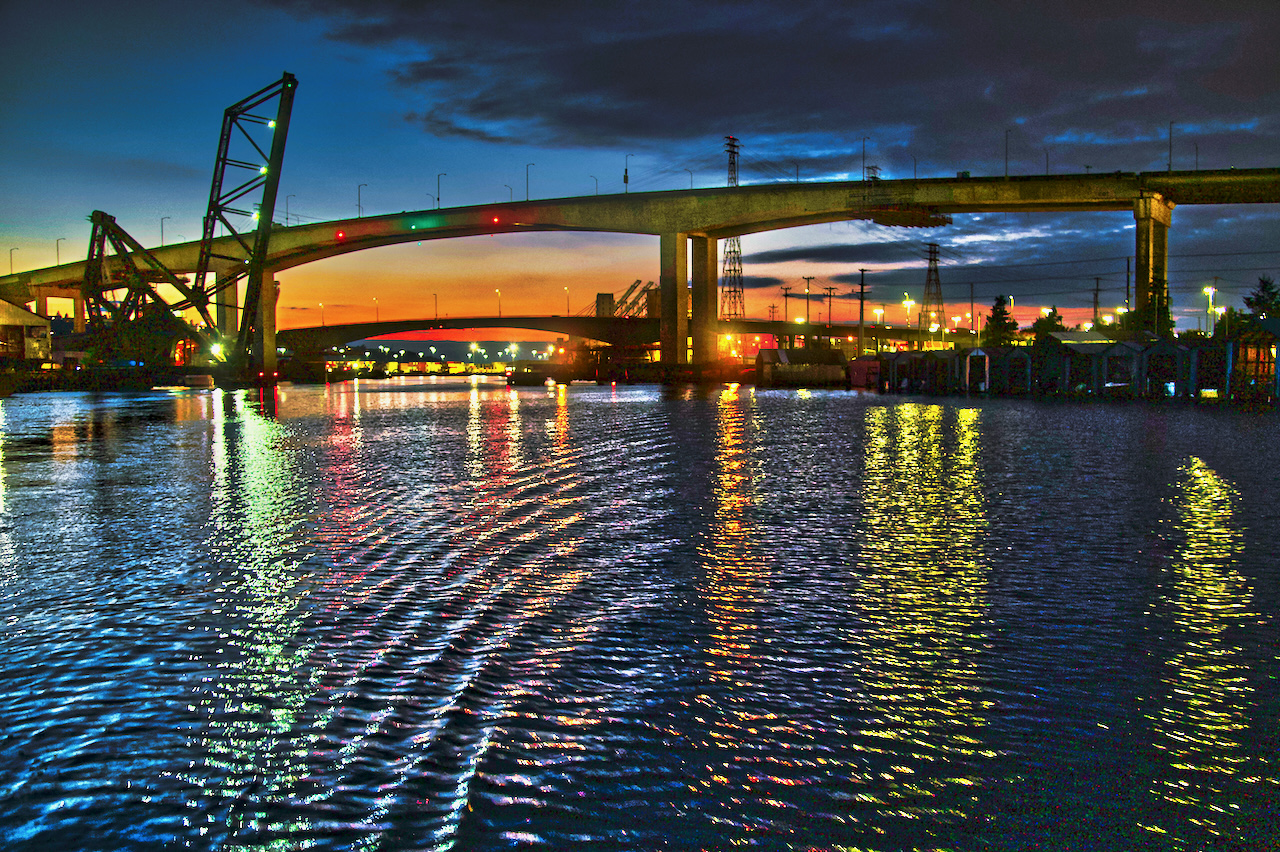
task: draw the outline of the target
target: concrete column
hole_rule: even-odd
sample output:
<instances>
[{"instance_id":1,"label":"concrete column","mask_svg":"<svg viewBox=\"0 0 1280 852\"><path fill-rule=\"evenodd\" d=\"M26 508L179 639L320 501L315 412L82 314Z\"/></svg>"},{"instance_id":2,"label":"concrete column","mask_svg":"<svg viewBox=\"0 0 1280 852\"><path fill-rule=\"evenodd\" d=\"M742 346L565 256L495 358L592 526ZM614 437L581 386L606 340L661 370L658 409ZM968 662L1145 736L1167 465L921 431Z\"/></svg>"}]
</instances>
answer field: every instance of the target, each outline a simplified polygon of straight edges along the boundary
<instances>
[{"instance_id":1,"label":"concrete column","mask_svg":"<svg viewBox=\"0 0 1280 852\"><path fill-rule=\"evenodd\" d=\"M238 282L234 282L223 289L219 289L213 296L215 307L215 320L217 327L224 337L234 338L237 334L239 329L239 289Z\"/></svg>"},{"instance_id":2,"label":"concrete column","mask_svg":"<svg viewBox=\"0 0 1280 852\"><path fill-rule=\"evenodd\" d=\"M1167 304L1168 254L1168 230L1171 224L1171 215L1174 204L1158 194L1152 193L1135 199L1134 212L1136 227L1135 263L1135 310L1142 316L1150 299L1158 299L1157 304Z\"/></svg>"},{"instance_id":3,"label":"concrete column","mask_svg":"<svg viewBox=\"0 0 1280 852\"><path fill-rule=\"evenodd\" d=\"M693 360L696 365L707 365L716 361L718 353L718 276L716 247L718 242L713 238L691 237L692 247L692 318L690 330L693 338Z\"/></svg>"},{"instance_id":4,"label":"concrete column","mask_svg":"<svg viewBox=\"0 0 1280 852\"><path fill-rule=\"evenodd\" d=\"M36 309L35 313L43 317L49 318L48 297L47 291L42 290L37 292L36 297Z\"/></svg>"},{"instance_id":5,"label":"concrete column","mask_svg":"<svg viewBox=\"0 0 1280 852\"><path fill-rule=\"evenodd\" d=\"M86 322L85 298L79 292L73 297L74 323L74 332L81 333L85 332L87 327Z\"/></svg>"},{"instance_id":6,"label":"concrete column","mask_svg":"<svg viewBox=\"0 0 1280 852\"><path fill-rule=\"evenodd\" d=\"M689 297L687 282L688 259L687 234L677 232L660 234L660 275L661 309L660 331L661 363L665 365L684 364L688 362L687 348Z\"/></svg>"},{"instance_id":7,"label":"concrete column","mask_svg":"<svg viewBox=\"0 0 1280 852\"><path fill-rule=\"evenodd\" d=\"M265 373L268 378L277 370L276 345L276 306L278 294L278 287L270 270L263 270L258 303L259 314L257 331L253 343L256 356L253 360L258 369Z\"/></svg>"}]
</instances>

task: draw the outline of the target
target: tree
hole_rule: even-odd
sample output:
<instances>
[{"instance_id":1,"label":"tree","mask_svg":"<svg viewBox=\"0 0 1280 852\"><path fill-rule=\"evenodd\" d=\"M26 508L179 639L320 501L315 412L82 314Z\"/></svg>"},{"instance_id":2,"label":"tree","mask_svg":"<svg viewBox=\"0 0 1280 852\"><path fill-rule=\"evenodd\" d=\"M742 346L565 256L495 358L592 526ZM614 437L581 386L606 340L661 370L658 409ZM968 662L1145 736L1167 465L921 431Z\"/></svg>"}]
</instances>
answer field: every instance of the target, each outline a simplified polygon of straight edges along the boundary
<instances>
[{"instance_id":1,"label":"tree","mask_svg":"<svg viewBox=\"0 0 1280 852\"><path fill-rule=\"evenodd\" d=\"M1067 330L1061 316L1057 311L1056 306L1053 306L1048 313L1044 314L1033 322L1031 329L1035 336L1035 342L1040 344L1051 332Z\"/></svg>"},{"instance_id":2,"label":"tree","mask_svg":"<svg viewBox=\"0 0 1280 852\"><path fill-rule=\"evenodd\" d=\"M1255 317L1264 318L1268 316L1280 316L1280 292L1271 276L1259 276L1258 286L1250 294L1245 296L1243 300L1246 307Z\"/></svg>"},{"instance_id":3,"label":"tree","mask_svg":"<svg viewBox=\"0 0 1280 852\"><path fill-rule=\"evenodd\" d=\"M982 337L983 346L991 347L1008 345L1014 340L1018 331L1018 325L1008 312L1006 297L1002 295L997 295L994 301L992 309L986 321Z\"/></svg>"}]
</instances>

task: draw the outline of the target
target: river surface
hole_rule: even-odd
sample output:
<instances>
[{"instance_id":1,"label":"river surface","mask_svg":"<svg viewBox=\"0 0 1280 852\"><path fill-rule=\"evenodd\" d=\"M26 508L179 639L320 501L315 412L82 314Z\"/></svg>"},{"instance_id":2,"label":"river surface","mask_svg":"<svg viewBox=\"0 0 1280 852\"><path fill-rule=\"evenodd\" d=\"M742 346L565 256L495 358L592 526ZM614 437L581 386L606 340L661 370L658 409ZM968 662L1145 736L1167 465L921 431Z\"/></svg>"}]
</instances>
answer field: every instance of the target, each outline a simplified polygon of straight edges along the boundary
<instances>
[{"instance_id":1,"label":"river surface","mask_svg":"<svg viewBox=\"0 0 1280 852\"><path fill-rule=\"evenodd\" d=\"M400 379L279 389L274 400L255 393L23 394L0 402L0 849L12 850L465 850L518 849L1073 850L1275 849L1280 794L1280 415L1173 406L888 398L848 392L581 386L509 390L498 383Z\"/></svg>"}]
</instances>

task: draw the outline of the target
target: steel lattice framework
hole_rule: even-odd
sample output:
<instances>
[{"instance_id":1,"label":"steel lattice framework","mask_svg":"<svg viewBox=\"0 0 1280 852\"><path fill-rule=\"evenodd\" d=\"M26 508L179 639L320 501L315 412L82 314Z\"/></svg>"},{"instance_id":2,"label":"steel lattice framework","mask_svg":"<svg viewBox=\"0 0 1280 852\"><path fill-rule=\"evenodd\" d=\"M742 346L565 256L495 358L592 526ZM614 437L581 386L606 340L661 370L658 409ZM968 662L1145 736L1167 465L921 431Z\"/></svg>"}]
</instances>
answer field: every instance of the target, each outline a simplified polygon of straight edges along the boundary
<instances>
[{"instance_id":1,"label":"steel lattice framework","mask_svg":"<svg viewBox=\"0 0 1280 852\"><path fill-rule=\"evenodd\" d=\"M114 217L102 211L93 211L90 219L92 227L84 278L81 290L85 302L87 323L96 328L116 326L141 319L150 305L162 305L169 309L195 305L206 323L213 325L207 310L207 300L203 307L186 280L178 277L117 223ZM170 304L155 287L162 284L169 285L181 294L181 301Z\"/></svg>"},{"instance_id":2,"label":"steel lattice framework","mask_svg":"<svg viewBox=\"0 0 1280 852\"><path fill-rule=\"evenodd\" d=\"M923 325L923 317L928 315L945 325L945 312L942 295L938 264L939 245L935 243L930 243L926 245L927 251L928 266L925 286L920 315L920 325Z\"/></svg>"},{"instance_id":3,"label":"steel lattice framework","mask_svg":"<svg viewBox=\"0 0 1280 852\"><path fill-rule=\"evenodd\" d=\"M231 289L241 278L247 279L243 310L234 347L228 358L245 373L262 364L263 320L260 306L267 254L293 99L297 85L296 77L286 72L281 79L225 109L207 211L204 217L199 259L193 285L195 297L207 305L213 293ZM215 252L215 230L220 223L233 238L244 254L235 256ZM250 217L257 225L252 235L241 235L230 217ZM238 170L248 178L228 189L224 188L229 169ZM276 99L275 119L251 112ZM207 278L215 264L230 265L232 272L215 273L215 283L210 287ZM256 211L242 207L257 193L259 198ZM256 138L269 130L270 142L262 144ZM233 142L239 143L236 157L231 156Z\"/></svg>"},{"instance_id":4,"label":"steel lattice framework","mask_svg":"<svg viewBox=\"0 0 1280 852\"><path fill-rule=\"evenodd\" d=\"M742 276L742 267L740 237L734 236L726 239L722 271L721 288L721 319L742 319L745 315ZM738 162L739 142L734 136L725 136L725 149L729 155L728 164L728 187L738 187Z\"/></svg>"}]
</instances>

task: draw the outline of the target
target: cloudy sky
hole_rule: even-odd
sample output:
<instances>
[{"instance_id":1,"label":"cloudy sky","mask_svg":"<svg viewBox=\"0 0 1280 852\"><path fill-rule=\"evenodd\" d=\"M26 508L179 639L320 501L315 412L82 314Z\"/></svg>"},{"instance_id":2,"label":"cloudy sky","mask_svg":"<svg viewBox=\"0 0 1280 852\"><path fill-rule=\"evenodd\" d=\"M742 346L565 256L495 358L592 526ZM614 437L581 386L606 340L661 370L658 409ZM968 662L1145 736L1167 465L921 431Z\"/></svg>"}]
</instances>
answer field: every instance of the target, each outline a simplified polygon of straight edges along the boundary
<instances>
[{"instance_id":1,"label":"cloudy sky","mask_svg":"<svg viewBox=\"0 0 1280 852\"><path fill-rule=\"evenodd\" d=\"M620 192L626 164L632 192L726 185L725 134L742 139L741 182L856 179L865 157L885 178L1004 174L1026 174L1167 169L1171 121L1174 169L1280 166L1280 3L1260 2L984 2L751 2L422 0L228 0L214 4L6 0L0 7L0 147L0 243L18 272L85 255L91 210L105 210L145 244L182 240L198 238L224 108L290 71L299 81L280 192L294 223L373 214L446 206ZM1024 324L1050 303L1078 318L1089 312L1096 283L1105 308L1124 302L1125 259L1134 252L1131 213L962 215L949 227L921 232L845 222L743 237L747 314L762 317L782 301L780 285L839 288L833 304L813 302L814 314L855 317L850 284L865 267L872 301L900 314L904 293L919 301L925 280L925 243L941 244L943 293L953 310L967 310L971 282L981 311L998 292L1012 295ZM584 308L599 293L658 278L656 237L544 233L385 247L282 273L281 326L318 325L321 302L329 323L432 315L492 314L500 288L504 313L550 313ZM1199 290L1216 279L1226 303L1237 305L1262 274L1280 275L1280 209L1262 206L1177 208L1171 238L1172 298L1182 326L1194 328L1205 307Z\"/></svg>"}]
</instances>

